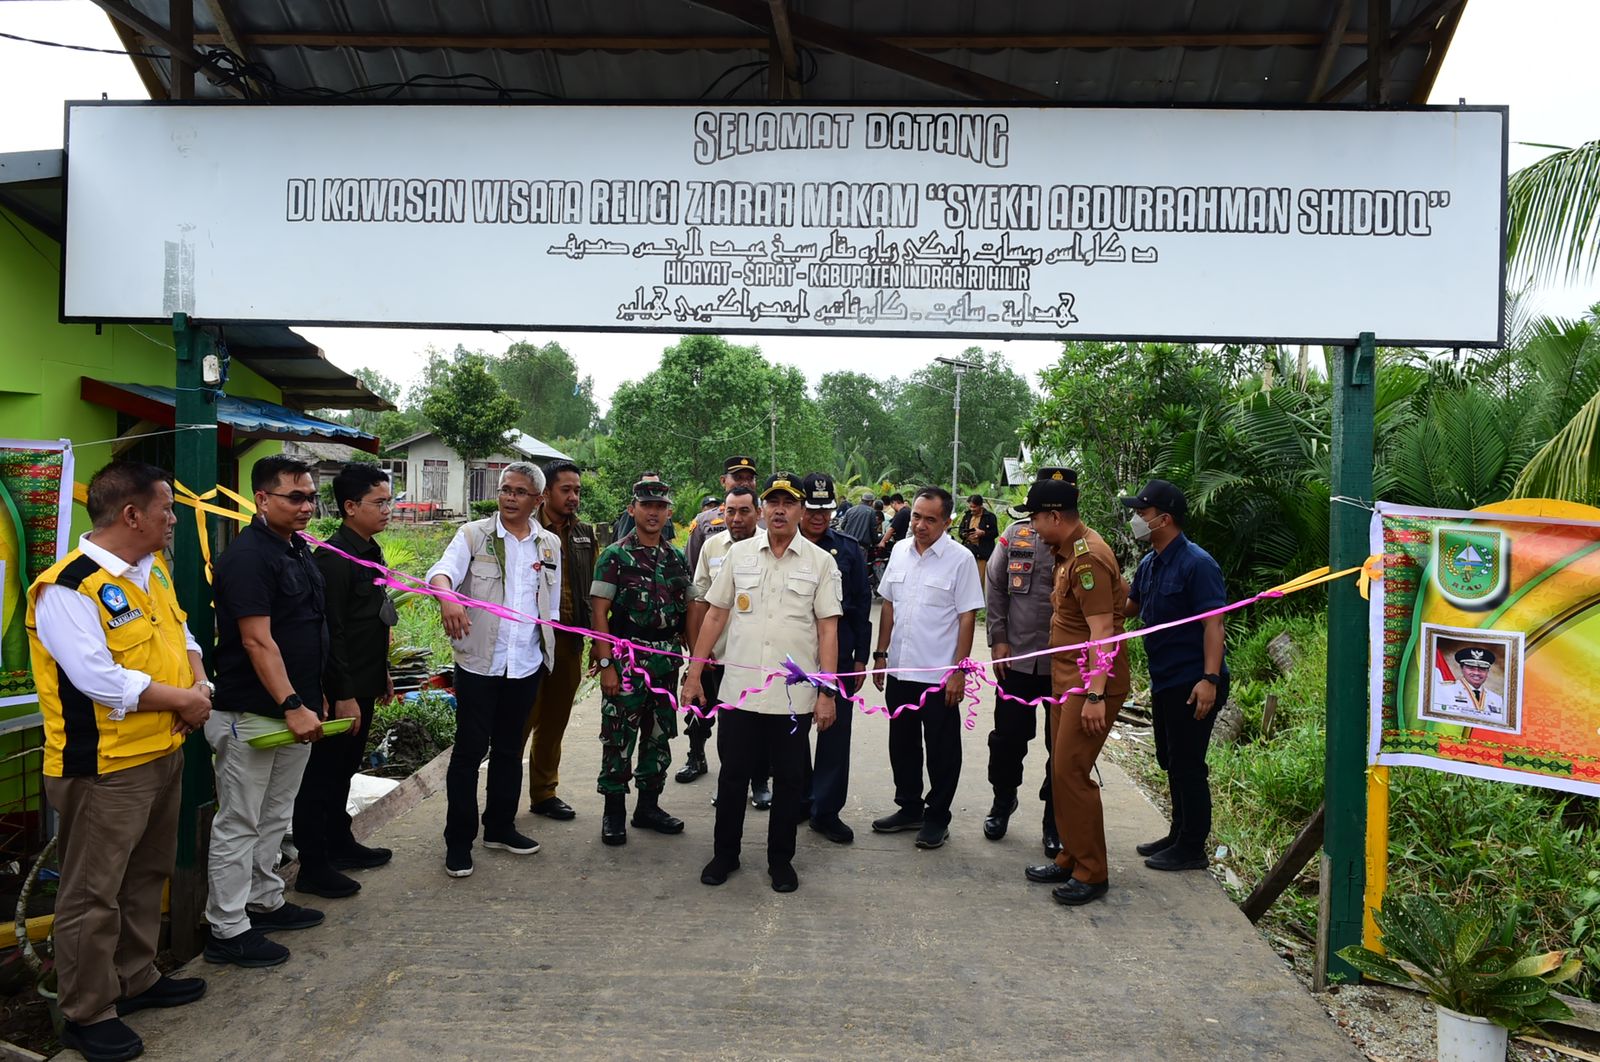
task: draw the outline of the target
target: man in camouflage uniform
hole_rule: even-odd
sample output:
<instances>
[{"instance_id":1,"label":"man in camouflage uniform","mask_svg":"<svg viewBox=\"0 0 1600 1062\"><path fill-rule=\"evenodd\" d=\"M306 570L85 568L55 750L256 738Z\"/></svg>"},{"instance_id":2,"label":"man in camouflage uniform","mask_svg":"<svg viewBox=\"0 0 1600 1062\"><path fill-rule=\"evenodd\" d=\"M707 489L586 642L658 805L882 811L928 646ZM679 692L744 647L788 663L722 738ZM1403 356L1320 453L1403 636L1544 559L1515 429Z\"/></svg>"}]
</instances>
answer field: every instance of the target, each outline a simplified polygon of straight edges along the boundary
<instances>
[{"instance_id":1,"label":"man in camouflage uniform","mask_svg":"<svg viewBox=\"0 0 1600 1062\"><path fill-rule=\"evenodd\" d=\"M698 514L693 522L686 545L687 563L692 574L696 569L700 551L708 537L727 529L722 504L718 504L714 509L707 509ZM737 486L755 488L756 469L753 457L742 455L728 457L725 463L725 472L722 479L724 494Z\"/></svg>"},{"instance_id":2,"label":"man in camouflage uniform","mask_svg":"<svg viewBox=\"0 0 1600 1062\"><path fill-rule=\"evenodd\" d=\"M603 697L600 738L603 748L597 788L605 799L601 841L612 846L626 843L625 802L630 776L637 780L639 794L632 825L667 834L682 833L684 822L661 809L658 803L671 757L669 739L677 734L676 714L667 697L648 688L676 689L679 658L640 650L632 663L648 672L648 681L619 657L608 640L596 639L591 654L600 677ZM685 643L690 572L682 551L661 538L672 509L668 486L648 472L634 486L629 512L636 523L632 531L600 553L591 590L593 630L645 647L681 651ZM637 769L632 768L636 744L638 749Z\"/></svg>"}]
</instances>

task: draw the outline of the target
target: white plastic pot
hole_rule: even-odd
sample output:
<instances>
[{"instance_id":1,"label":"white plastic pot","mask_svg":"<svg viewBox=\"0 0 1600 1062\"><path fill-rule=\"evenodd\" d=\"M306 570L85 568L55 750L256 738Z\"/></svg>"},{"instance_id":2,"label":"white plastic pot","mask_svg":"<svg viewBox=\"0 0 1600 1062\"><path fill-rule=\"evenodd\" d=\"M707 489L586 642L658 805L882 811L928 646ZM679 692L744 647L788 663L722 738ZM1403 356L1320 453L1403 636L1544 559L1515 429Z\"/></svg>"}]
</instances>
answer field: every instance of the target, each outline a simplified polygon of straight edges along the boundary
<instances>
[{"instance_id":1,"label":"white plastic pot","mask_svg":"<svg viewBox=\"0 0 1600 1062\"><path fill-rule=\"evenodd\" d=\"M1436 1006L1437 1020L1437 1042L1439 1062L1505 1062L1507 1055L1508 1029L1484 1018L1463 1014L1442 1006Z\"/></svg>"}]
</instances>

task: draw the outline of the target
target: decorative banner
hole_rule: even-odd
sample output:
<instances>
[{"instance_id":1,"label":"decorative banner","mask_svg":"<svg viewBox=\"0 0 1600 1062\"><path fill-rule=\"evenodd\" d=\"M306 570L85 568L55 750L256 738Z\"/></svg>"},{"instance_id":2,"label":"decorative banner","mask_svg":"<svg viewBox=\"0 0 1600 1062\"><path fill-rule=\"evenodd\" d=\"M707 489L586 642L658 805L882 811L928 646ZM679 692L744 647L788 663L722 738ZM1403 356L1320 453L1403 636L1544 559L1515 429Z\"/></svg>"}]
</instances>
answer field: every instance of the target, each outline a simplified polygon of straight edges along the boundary
<instances>
[{"instance_id":1,"label":"decorative banner","mask_svg":"<svg viewBox=\"0 0 1600 1062\"><path fill-rule=\"evenodd\" d=\"M1480 510L1472 513L1379 505L1371 525L1371 551L1384 554L1383 576L1371 598L1372 763L1403 764L1600 796L1600 522ZM1493 509L1527 508L1527 503L1506 503ZM1566 506L1567 510L1592 515L1594 510ZM1532 503L1559 509L1560 503Z\"/></svg>"},{"instance_id":2,"label":"decorative banner","mask_svg":"<svg viewBox=\"0 0 1600 1062\"><path fill-rule=\"evenodd\" d=\"M35 441L0 439L0 707L36 702L25 627L26 591L35 579L64 555L69 548L73 476L73 454L69 440Z\"/></svg>"},{"instance_id":3,"label":"decorative banner","mask_svg":"<svg viewBox=\"0 0 1600 1062\"><path fill-rule=\"evenodd\" d=\"M166 321L179 310L201 320L682 332L1175 339L1348 343L1365 330L1389 345L1484 346L1501 344L1507 119L1504 108L1316 109L789 105L246 105L115 102L68 105L68 202L62 311L66 321Z\"/></svg>"}]
</instances>

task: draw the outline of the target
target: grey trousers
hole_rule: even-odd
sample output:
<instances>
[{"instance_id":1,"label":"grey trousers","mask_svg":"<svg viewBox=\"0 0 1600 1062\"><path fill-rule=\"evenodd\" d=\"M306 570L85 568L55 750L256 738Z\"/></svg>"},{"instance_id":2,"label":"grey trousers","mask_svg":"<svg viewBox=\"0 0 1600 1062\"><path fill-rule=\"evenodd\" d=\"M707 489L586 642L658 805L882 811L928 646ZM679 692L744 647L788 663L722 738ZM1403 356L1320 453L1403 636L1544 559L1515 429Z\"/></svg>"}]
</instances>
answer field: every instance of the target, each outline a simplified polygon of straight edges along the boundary
<instances>
[{"instance_id":1,"label":"grey trousers","mask_svg":"<svg viewBox=\"0 0 1600 1062\"><path fill-rule=\"evenodd\" d=\"M205 735L215 754L217 810L213 820L208 870L209 888L206 915L214 938L228 940L250 929L249 910L271 911L284 903L284 882L273 867L293 816L294 802L309 758L310 744L291 744L263 751L248 744L248 738L281 727L281 721L251 714L214 710L205 726Z\"/></svg>"}]
</instances>

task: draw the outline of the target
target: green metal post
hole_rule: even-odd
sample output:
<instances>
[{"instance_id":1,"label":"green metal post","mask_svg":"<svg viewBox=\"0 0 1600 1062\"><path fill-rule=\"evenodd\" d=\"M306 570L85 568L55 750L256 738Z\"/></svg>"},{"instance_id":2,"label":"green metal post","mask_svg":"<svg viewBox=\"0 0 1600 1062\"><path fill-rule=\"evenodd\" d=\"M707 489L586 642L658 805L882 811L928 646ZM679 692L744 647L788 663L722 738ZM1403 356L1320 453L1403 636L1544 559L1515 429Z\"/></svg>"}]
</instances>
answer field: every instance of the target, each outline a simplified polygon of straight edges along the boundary
<instances>
[{"instance_id":1,"label":"green metal post","mask_svg":"<svg viewBox=\"0 0 1600 1062\"><path fill-rule=\"evenodd\" d=\"M1329 623L1325 781L1326 826L1322 880L1325 891L1320 935L1327 973L1355 981L1355 970L1336 956L1337 949L1362 941L1365 872L1366 760L1369 711L1368 658L1368 608L1353 578L1329 583ZM1330 381L1333 387L1331 474L1331 495L1370 504L1373 484L1375 345L1373 333L1364 332L1357 345L1335 348ZM1368 554L1369 511L1359 506L1336 501L1330 507L1330 564L1335 572L1362 563Z\"/></svg>"},{"instance_id":2,"label":"green metal post","mask_svg":"<svg viewBox=\"0 0 1600 1062\"><path fill-rule=\"evenodd\" d=\"M206 493L217 482L218 446L215 394L203 384L203 365L208 346L205 335L181 312L172 317L176 355L175 446L175 477L195 493ZM213 799L214 785L211 751L202 733L191 734L185 743L176 865L171 896L172 950L184 959L200 950L198 930L205 893L205 872L200 834L201 810ZM179 505L175 534L173 571L180 603L188 615L189 627L201 647L210 671L214 639L213 606L193 509Z\"/></svg>"}]
</instances>

